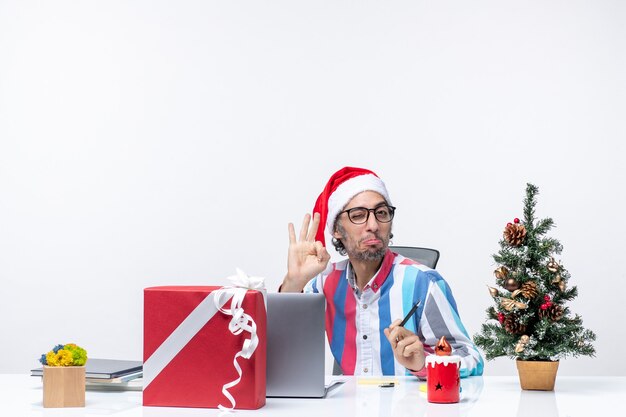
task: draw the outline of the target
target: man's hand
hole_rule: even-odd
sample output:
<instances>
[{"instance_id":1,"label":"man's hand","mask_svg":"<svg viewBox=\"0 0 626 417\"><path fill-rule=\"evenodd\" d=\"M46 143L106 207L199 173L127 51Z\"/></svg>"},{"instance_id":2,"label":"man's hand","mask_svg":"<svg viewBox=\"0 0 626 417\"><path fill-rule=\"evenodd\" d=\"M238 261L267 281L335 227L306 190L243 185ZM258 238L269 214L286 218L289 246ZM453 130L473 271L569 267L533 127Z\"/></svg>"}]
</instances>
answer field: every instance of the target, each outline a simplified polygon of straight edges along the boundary
<instances>
[{"instance_id":1,"label":"man's hand","mask_svg":"<svg viewBox=\"0 0 626 417\"><path fill-rule=\"evenodd\" d=\"M401 320L396 320L391 324L389 328L384 329L384 333L392 347L393 352L395 357L400 364L406 368L414 372L419 371L425 366L425 355L423 345L417 335L403 327L399 327Z\"/></svg>"},{"instance_id":2,"label":"man's hand","mask_svg":"<svg viewBox=\"0 0 626 417\"><path fill-rule=\"evenodd\" d=\"M325 269L331 257L321 242L315 240L320 221L319 213L315 213L313 217L313 221L311 225L311 217L309 214L305 215L300 233L299 240L296 240L294 225L290 222L288 226L289 232L288 271L281 287L281 291L288 292L298 292L302 291L307 282Z\"/></svg>"}]
</instances>

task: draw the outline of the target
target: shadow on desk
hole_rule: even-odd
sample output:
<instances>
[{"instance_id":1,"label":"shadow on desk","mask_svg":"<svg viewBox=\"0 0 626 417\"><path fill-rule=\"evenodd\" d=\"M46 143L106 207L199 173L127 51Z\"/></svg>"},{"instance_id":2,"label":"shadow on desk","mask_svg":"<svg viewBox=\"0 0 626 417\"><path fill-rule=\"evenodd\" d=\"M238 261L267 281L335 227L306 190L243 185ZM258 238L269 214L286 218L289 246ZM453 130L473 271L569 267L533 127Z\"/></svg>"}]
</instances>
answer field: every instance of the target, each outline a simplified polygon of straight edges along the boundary
<instances>
[{"instance_id":1,"label":"shadow on desk","mask_svg":"<svg viewBox=\"0 0 626 417\"><path fill-rule=\"evenodd\" d=\"M376 386L361 386L351 395L356 397L353 415L366 416L421 417L459 417L472 415L470 411L479 400L483 390L484 383L482 377L472 377L461 380L462 389L460 403L442 404L427 402L426 383L413 378L401 379L395 388L380 388Z\"/></svg>"},{"instance_id":2,"label":"shadow on desk","mask_svg":"<svg viewBox=\"0 0 626 417\"><path fill-rule=\"evenodd\" d=\"M556 395L554 391L532 391L520 390L520 394L518 404L517 417L555 416L559 416L559 413L556 400Z\"/></svg>"},{"instance_id":3,"label":"shadow on desk","mask_svg":"<svg viewBox=\"0 0 626 417\"><path fill-rule=\"evenodd\" d=\"M484 382L482 377L470 377L461 380L461 394L459 403L447 404L441 404L431 403L427 401L426 393L424 393L423 398L425 400L424 417L456 417L467 416L471 414L470 411L480 398L484 387Z\"/></svg>"},{"instance_id":4,"label":"shadow on desk","mask_svg":"<svg viewBox=\"0 0 626 417\"><path fill-rule=\"evenodd\" d=\"M53 408L43 408L43 390L42 386L38 386L31 389L34 391L39 391L41 400L31 402L31 415L39 415L43 410L44 416L72 416L111 415L130 410L141 408L141 393L136 392L102 391L95 393L88 392L85 401L85 407Z\"/></svg>"}]
</instances>

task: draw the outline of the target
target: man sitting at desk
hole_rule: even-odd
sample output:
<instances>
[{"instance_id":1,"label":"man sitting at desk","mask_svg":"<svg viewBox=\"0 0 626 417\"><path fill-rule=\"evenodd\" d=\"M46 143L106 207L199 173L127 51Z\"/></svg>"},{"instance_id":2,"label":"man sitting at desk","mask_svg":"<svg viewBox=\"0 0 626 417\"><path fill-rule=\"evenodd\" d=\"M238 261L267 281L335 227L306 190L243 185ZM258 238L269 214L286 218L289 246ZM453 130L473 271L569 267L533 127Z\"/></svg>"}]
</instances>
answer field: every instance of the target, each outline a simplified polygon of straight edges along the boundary
<instances>
[{"instance_id":1,"label":"man sitting at desk","mask_svg":"<svg viewBox=\"0 0 626 417\"><path fill-rule=\"evenodd\" d=\"M279 291L287 292L322 292L326 298L326 333L332 353L345 375L404 375L409 373L425 377L425 355L432 354L439 338L444 335L452 347L452 353L461 357L461 376L482 375L483 359L471 340L460 319L454 298L448 285L438 272L393 252L388 248L395 211L383 181L372 171L360 168L346 167L334 173L315 203L312 225L310 214L305 215L298 240L293 224L289 224L288 271ZM329 263L330 256L325 247L324 226L333 237L332 242L338 252L349 258L336 263ZM404 327L399 326L400 321L419 300L421 305Z\"/></svg>"}]
</instances>

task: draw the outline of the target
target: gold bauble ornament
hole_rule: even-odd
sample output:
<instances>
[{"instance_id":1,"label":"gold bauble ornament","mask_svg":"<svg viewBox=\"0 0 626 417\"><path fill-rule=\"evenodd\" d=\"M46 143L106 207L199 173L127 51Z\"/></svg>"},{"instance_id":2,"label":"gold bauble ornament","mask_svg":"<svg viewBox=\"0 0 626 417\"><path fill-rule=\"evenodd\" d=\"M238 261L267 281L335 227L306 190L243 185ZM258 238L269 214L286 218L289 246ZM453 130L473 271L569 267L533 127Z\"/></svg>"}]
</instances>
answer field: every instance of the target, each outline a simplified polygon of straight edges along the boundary
<instances>
[{"instance_id":1,"label":"gold bauble ornament","mask_svg":"<svg viewBox=\"0 0 626 417\"><path fill-rule=\"evenodd\" d=\"M495 298L496 297L500 294L499 293L497 289L492 287L488 286L489 291L491 296Z\"/></svg>"},{"instance_id":2,"label":"gold bauble ornament","mask_svg":"<svg viewBox=\"0 0 626 417\"><path fill-rule=\"evenodd\" d=\"M515 350L516 353L520 353L523 352L526 346L530 340L530 337L527 335L522 335L516 345Z\"/></svg>"},{"instance_id":3,"label":"gold bauble ornament","mask_svg":"<svg viewBox=\"0 0 626 417\"><path fill-rule=\"evenodd\" d=\"M509 271L506 267L502 266L501 266L495 270L494 273L494 274L498 280L505 280L508 276Z\"/></svg>"},{"instance_id":4,"label":"gold bauble ornament","mask_svg":"<svg viewBox=\"0 0 626 417\"><path fill-rule=\"evenodd\" d=\"M512 292L520 288L520 284L519 283L516 279L512 278L508 278L505 282L504 284L504 288L508 289L507 290Z\"/></svg>"},{"instance_id":5,"label":"gold bauble ornament","mask_svg":"<svg viewBox=\"0 0 626 417\"><path fill-rule=\"evenodd\" d=\"M553 273L557 273L560 269L560 265L557 263L553 257L551 257L549 262L546 265L547 269L551 272Z\"/></svg>"}]
</instances>

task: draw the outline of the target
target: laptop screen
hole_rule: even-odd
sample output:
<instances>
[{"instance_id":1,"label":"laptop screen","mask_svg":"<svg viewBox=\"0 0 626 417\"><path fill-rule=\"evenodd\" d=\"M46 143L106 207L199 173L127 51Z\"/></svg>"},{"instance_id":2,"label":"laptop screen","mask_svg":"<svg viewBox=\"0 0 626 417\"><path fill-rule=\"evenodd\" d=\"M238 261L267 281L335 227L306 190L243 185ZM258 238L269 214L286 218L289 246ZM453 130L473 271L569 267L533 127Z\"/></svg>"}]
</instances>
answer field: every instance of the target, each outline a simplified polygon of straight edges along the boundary
<instances>
[{"instance_id":1,"label":"laptop screen","mask_svg":"<svg viewBox=\"0 0 626 417\"><path fill-rule=\"evenodd\" d=\"M323 294L305 293L267 293L267 386L266 396L271 397L324 397L325 391L325 299Z\"/></svg>"}]
</instances>

